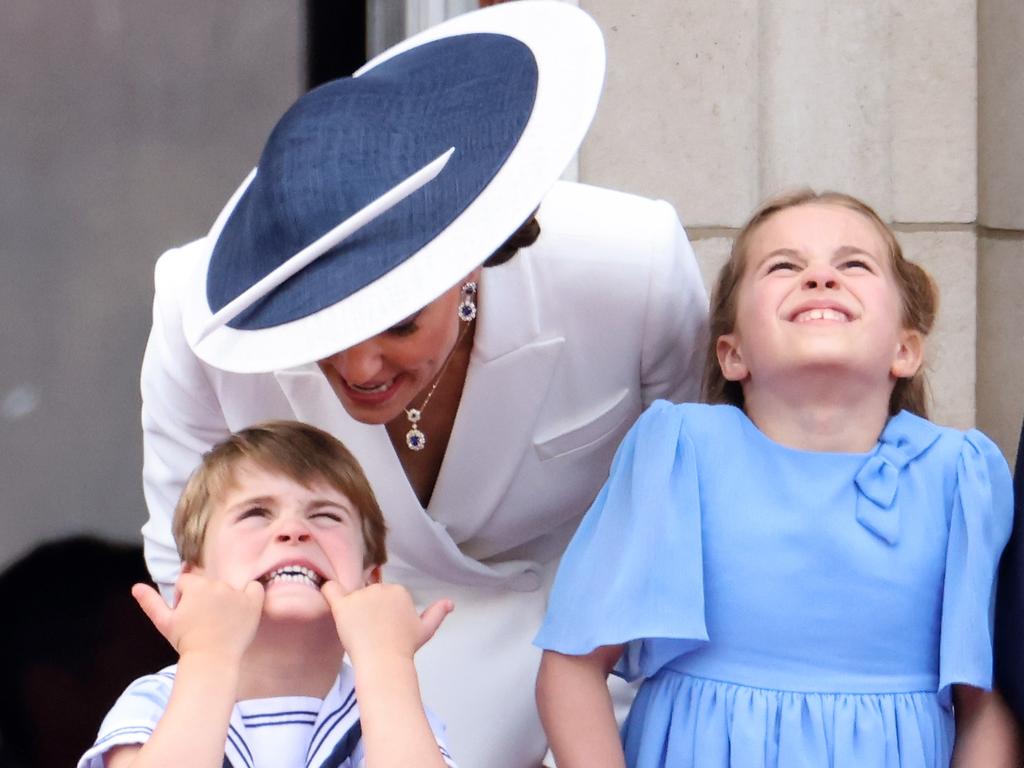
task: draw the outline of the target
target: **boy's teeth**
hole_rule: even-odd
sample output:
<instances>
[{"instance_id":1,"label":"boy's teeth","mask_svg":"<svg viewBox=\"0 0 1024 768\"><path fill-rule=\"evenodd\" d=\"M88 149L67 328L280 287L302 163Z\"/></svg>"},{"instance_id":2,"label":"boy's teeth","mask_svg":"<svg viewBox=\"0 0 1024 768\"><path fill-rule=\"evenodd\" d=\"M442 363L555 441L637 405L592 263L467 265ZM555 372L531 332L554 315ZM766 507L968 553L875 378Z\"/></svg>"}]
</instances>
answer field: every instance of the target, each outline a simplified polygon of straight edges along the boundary
<instances>
[{"instance_id":1,"label":"boy's teeth","mask_svg":"<svg viewBox=\"0 0 1024 768\"><path fill-rule=\"evenodd\" d=\"M308 583L318 588L322 582L322 578L314 571L308 567L296 565L290 565L278 569L268 574L265 583L270 584L271 582L278 581L302 583Z\"/></svg>"}]
</instances>

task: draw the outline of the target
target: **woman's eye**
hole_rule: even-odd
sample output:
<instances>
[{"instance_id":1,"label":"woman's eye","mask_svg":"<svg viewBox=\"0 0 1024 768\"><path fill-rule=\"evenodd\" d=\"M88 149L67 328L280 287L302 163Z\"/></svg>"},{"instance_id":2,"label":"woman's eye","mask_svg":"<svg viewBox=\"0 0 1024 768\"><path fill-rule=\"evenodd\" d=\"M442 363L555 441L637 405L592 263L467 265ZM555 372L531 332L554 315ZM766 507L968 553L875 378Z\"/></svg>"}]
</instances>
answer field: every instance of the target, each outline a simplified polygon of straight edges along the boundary
<instances>
[{"instance_id":1,"label":"woman's eye","mask_svg":"<svg viewBox=\"0 0 1024 768\"><path fill-rule=\"evenodd\" d=\"M410 335L414 333L418 330L417 320L419 312L417 314L399 322L385 331L388 335L401 337Z\"/></svg>"},{"instance_id":2,"label":"woman's eye","mask_svg":"<svg viewBox=\"0 0 1024 768\"><path fill-rule=\"evenodd\" d=\"M413 334L417 329L415 322L410 322L390 327L387 332L389 335L402 337Z\"/></svg>"}]
</instances>

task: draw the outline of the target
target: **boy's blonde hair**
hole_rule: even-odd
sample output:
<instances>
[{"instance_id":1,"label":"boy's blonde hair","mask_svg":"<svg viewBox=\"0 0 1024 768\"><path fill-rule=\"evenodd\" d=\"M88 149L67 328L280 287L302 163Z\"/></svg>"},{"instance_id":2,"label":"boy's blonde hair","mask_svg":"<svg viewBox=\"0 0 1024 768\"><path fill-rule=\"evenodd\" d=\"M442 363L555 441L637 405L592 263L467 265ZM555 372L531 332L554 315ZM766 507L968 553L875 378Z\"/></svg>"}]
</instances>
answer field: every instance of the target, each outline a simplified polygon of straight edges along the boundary
<instances>
[{"instance_id":1,"label":"boy's blonde hair","mask_svg":"<svg viewBox=\"0 0 1024 768\"><path fill-rule=\"evenodd\" d=\"M333 436L313 426L293 421L271 421L238 431L216 445L203 456L202 462L190 477L175 509L172 531L180 557L187 564L200 565L207 526L215 508L237 481L236 471L240 463L247 460L270 472L278 473L305 487L319 481L345 494L358 511L365 548L365 567L383 565L386 561L386 526L382 512L370 485L355 457Z\"/></svg>"},{"instance_id":2,"label":"boy's blonde hair","mask_svg":"<svg viewBox=\"0 0 1024 768\"><path fill-rule=\"evenodd\" d=\"M727 403L742 408L744 401L740 382L726 380L722 374L716 352L716 343L721 336L733 332L736 320L738 288L744 273L750 241L757 228L778 212L805 204L825 204L843 207L859 213L875 226L886 245L897 287L901 296L904 327L927 335L933 327L938 305L937 288L928 273L915 263L905 260L894 233L870 206L849 195L832 191L818 192L805 188L771 198L758 208L741 230L734 241L730 257L720 272L711 298L710 341L704 369L703 394L705 401L712 403ZM923 364L913 377L898 379L890 397L889 412L892 416L904 409L927 418L926 378Z\"/></svg>"}]
</instances>

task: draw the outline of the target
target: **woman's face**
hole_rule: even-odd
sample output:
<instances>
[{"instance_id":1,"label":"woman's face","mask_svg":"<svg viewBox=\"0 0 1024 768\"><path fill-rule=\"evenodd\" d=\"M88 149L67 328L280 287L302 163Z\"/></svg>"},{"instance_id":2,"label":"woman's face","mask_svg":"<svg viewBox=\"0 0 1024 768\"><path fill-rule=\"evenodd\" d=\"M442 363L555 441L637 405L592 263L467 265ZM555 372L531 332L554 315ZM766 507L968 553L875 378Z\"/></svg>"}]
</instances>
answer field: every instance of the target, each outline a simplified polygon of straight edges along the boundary
<instances>
[{"instance_id":1,"label":"woman's face","mask_svg":"<svg viewBox=\"0 0 1024 768\"><path fill-rule=\"evenodd\" d=\"M370 424L384 424L398 417L406 408L420 405L419 396L424 396L434 382L459 336L460 324L456 311L462 299L461 288L465 281L461 281L434 301L386 331L319 361L318 364L344 408L357 421ZM468 276L467 280L479 280L479 270Z\"/></svg>"}]
</instances>

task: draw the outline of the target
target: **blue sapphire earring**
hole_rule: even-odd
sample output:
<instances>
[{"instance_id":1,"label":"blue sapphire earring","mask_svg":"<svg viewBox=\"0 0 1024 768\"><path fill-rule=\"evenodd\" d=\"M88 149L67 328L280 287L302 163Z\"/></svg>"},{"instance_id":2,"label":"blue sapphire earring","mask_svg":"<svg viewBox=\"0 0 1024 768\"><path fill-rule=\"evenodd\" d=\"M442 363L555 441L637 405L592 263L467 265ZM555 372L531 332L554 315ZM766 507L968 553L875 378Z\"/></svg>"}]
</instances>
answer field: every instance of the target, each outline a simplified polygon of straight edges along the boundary
<instances>
[{"instance_id":1,"label":"blue sapphire earring","mask_svg":"<svg viewBox=\"0 0 1024 768\"><path fill-rule=\"evenodd\" d=\"M477 291L477 283L474 281L468 281L462 287L461 291L462 295L462 299L457 311L460 320L467 323L472 321L477 316L477 308L475 299Z\"/></svg>"}]
</instances>

